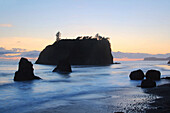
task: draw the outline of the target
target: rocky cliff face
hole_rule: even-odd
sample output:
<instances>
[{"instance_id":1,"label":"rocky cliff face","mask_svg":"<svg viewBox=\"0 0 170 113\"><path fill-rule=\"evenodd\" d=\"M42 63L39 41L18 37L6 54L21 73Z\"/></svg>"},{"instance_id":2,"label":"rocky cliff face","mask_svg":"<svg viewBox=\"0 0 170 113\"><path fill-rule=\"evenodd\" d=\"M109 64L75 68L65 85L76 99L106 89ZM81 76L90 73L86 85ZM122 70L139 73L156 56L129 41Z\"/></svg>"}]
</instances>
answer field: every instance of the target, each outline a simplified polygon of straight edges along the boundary
<instances>
[{"instance_id":1,"label":"rocky cliff face","mask_svg":"<svg viewBox=\"0 0 170 113\"><path fill-rule=\"evenodd\" d=\"M52 45L47 46L40 54L38 60L35 62L38 64L42 64L55 65L59 64L59 62L66 59L67 60L69 60L70 64L73 65L103 65L112 64L113 62L113 57L111 53L111 50L109 41L107 39L99 40L92 39L80 40L72 39L68 39L64 40L61 40L56 42Z\"/></svg>"}]
</instances>

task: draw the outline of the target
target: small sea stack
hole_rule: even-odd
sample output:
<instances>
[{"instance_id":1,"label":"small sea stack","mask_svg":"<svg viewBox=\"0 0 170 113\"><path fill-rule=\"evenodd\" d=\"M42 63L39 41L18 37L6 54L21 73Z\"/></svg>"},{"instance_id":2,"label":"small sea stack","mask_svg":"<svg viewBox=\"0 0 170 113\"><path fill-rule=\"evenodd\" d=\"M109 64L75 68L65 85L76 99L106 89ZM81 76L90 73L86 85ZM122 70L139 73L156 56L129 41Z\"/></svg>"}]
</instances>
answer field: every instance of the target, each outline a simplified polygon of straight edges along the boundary
<instances>
[{"instance_id":1,"label":"small sea stack","mask_svg":"<svg viewBox=\"0 0 170 113\"><path fill-rule=\"evenodd\" d=\"M170 80L170 77L164 77L160 79L165 79Z\"/></svg>"},{"instance_id":2,"label":"small sea stack","mask_svg":"<svg viewBox=\"0 0 170 113\"><path fill-rule=\"evenodd\" d=\"M161 71L155 70L148 70L146 73L146 79L159 80L160 80L161 73L159 72Z\"/></svg>"},{"instance_id":3,"label":"small sea stack","mask_svg":"<svg viewBox=\"0 0 170 113\"><path fill-rule=\"evenodd\" d=\"M54 72L67 73L73 72L72 71L71 66L68 60L62 60L64 61L60 61L56 68L52 71Z\"/></svg>"},{"instance_id":4,"label":"small sea stack","mask_svg":"<svg viewBox=\"0 0 170 113\"><path fill-rule=\"evenodd\" d=\"M131 80L143 80L144 78L144 74L142 70L140 68L139 70L133 71L131 72L129 76Z\"/></svg>"},{"instance_id":5,"label":"small sea stack","mask_svg":"<svg viewBox=\"0 0 170 113\"><path fill-rule=\"evenodd\" d=\"M170 64L170 60L169 60L167 64Z\"/></svg>"},{"instance_id":6,"label":"small sea stack","mask_svg":"<svg viewBox=\"0 0 170 113\"><path fill-rule=\"evenodd\" d=\"M156 82L150 79L144 79L146 80L142 80L141 85L142 88L149 88L156 87Z\"/></svg>"},{"instance_id":7,"label":"small sea stack","mask_svg":"<svg viewBox=\"0 0 170 113\"><path fill-rule=\"evenodd\" d=\"M14 81L24 81L38 79L42 79L40 77L36 76L35 77L33 70L34 72L33 65L33 64L25 58L21 58L19 62L19 64L18 71L15 72Z\"/></svg>"}]
</instances>

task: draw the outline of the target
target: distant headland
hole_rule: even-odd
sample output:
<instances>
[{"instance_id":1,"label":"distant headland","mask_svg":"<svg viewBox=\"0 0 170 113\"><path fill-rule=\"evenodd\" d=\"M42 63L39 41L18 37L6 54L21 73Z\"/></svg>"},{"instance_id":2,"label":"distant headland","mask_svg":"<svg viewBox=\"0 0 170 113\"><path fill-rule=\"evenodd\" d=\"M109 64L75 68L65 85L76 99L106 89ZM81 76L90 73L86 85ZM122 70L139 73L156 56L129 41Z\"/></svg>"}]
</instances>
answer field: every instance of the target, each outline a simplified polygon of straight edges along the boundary
<instances>
[{"instance_id":1,"label":"distant headland","mask_svg":"<svg viewBox=\"0 0 170 113\"><path fill-rule=\"evenodd\" d=\"M98 34L95 35L95 37L89 36L80 36L75 39L60 39L61 34L59 31L56 35L56 41L51 45L46 46L46 47L40 54L37 61L36 60L36 64L40 64L55 65L59 64L59 62L66 60L72 65L104 65L113 64L113 57L111 53L111 51L109 39L108 37L103 37Z\"/></svg>"},{"instance_id":2,"label":"distant headland","mask_svg":"<svg viewBox=\"0 0 170 113\"><path fill-rule=\"evenodd\" d=\"M151 57L147 57L143 59L145 60L143 61L165 61L169 60L170 62L170 57L164 58Z\"/></svg>"}]
</instances>

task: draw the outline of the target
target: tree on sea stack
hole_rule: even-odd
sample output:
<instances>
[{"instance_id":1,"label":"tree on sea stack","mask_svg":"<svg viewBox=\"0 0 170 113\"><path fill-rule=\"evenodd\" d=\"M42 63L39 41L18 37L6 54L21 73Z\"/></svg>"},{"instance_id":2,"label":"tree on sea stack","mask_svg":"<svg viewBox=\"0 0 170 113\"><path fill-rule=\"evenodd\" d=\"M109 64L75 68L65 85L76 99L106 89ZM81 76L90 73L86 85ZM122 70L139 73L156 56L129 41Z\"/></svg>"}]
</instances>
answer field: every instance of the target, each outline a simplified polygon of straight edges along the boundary
<instances>
[{"instance_id":1,"label":"tree on sea stack","mask_svg":"<svg viewBox=\"0 0 170 113\"><path fill-rule=\"evenodd\" d=\"M28 80L41 79L40 77L36 76L35 77L33 70L34 72L33 65L33 64L25 58L22 57L19 62L19 64L18 71L15 72L14 81L24 81Z\"/></svg>"},{"instance_id":2,"label":"tree on sea stack","mask_svg":"<svg viewBox=\"0 0 170 113\"><path fill-rule=\"evenodd\" d=\"M59 41L61 36L61 33L59 32L57 32L56 37L56 41Z\"/></svg>"}]
</instances>

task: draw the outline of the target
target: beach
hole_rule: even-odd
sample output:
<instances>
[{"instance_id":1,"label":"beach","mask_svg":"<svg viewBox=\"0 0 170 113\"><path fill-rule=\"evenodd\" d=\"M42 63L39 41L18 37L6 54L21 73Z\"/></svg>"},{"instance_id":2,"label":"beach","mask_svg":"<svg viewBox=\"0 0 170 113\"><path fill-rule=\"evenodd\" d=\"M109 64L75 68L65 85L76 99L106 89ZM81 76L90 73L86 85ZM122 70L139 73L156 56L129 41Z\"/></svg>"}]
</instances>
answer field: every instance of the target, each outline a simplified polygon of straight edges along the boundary
<instances>
[{"instance_id":1,"label":"beach","mask_svg":"<svg viewBox=\"0 0 170 113\"><path fill-rule=\"evenodd\" d=\"M155 100L153 103L150 103L151 106L157 108L155 109L150 109L146 111L149 113L169 113L170 111L170 84L163 84L165 85L156 86L158 87L148 89L146 92L147 93L152 95L156 95L160 97L156 99Z\"/></svg>"}]
</instances>

